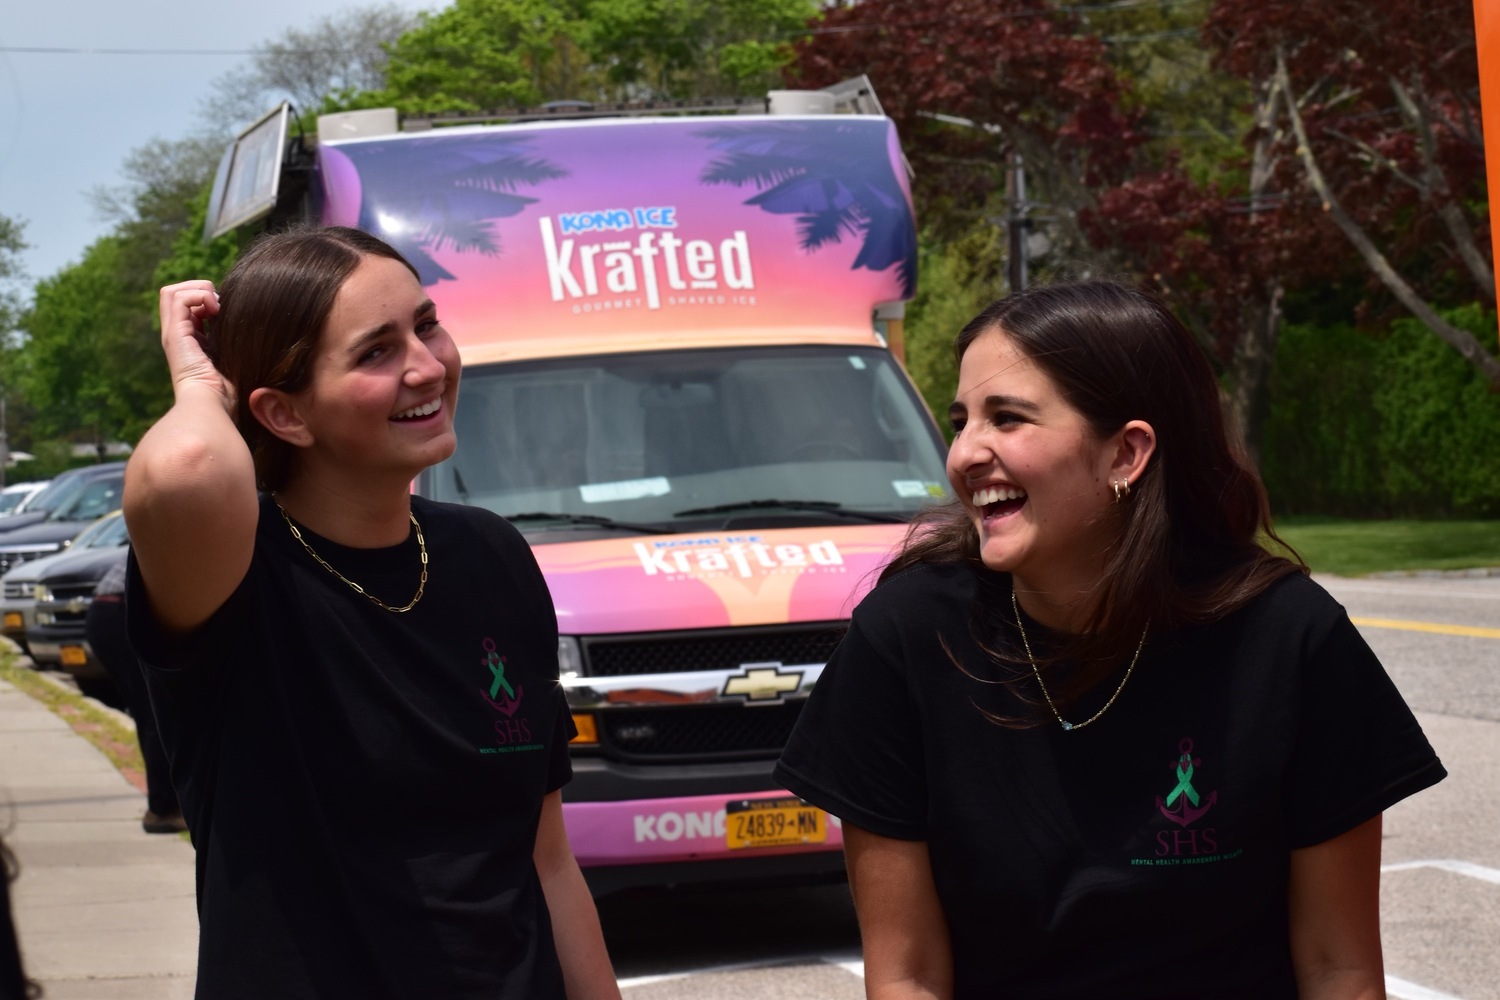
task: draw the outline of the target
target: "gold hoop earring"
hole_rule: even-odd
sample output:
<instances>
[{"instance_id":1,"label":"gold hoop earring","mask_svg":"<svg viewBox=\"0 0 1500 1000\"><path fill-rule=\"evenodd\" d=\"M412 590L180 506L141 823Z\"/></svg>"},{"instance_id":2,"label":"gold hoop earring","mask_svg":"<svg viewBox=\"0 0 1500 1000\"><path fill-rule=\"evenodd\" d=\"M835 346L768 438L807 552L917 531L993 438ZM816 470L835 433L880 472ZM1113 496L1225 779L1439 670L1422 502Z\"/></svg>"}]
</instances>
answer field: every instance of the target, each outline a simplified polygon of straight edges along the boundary
<instances>
[{"instance_id":1,"label":"gold hoop earring","mask_svg":"<svg viewBox=\"0 0 1500 1000\"><path fill-rule=\"evenodd\" d=\"M1115 501L1117 503L1130 495L1130 489L1128 476L1112 482Z\"/></svg>"}]
</instances>

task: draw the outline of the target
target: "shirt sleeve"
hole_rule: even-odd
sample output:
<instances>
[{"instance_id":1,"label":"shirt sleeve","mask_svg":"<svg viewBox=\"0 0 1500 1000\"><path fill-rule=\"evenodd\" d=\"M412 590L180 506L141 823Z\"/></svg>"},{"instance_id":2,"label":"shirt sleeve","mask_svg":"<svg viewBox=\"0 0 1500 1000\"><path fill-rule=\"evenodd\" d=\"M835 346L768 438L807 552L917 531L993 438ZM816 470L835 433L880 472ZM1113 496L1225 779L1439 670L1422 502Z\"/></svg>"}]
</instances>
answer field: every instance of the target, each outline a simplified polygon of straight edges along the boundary
<instances>
[{"instance_id":1,"label":"shirt sleeve","mask_svg":"<svg viewBox=\"0 0 1500 1000\"><path fill-rule=\"evenodd\" d=\"M1399 801L1445 778L1446 772L1414 716L1371 649L1341 608L1336 621L1321 642L1314 645L1302 668L1298 726L1286 784L1285 810L1293 849L1327 841L1367 821Z\"/></svg>"},{"instance_id":2,"label":"shirt sleeve","mask_svg":"<svg viewBox=\"0 0 1500 1000\"><path fill-rule=\"evenodd\" d=\"M908 840L926 840L927 795L921 726L903 670L881 650L900 646L873 641L861 626L858 612L855 621L826 666L796 724L773 775L784 787L850 824L885 837Z\"/></svg>"},{"instance_id":3,"label":"shirt sleeve","mask_svg":"<svg viewBox=\"0 0 1500 1000\"><path fill-rule=\"evenodd\" d=\"M518 618L526 627L538 630L532 639L539 650L556 651L558 642L558 630L554 605L544 576L529 545L517 529L498 515L484 509L472 509L465 512L475 519L472 523L494 548L497 560L512 576L512 584L528 610ZM547 678L555 703L555 710L549 735L546 792L551 793L567 784L572 776L570 744L577 731L569 705L560 683L556 657L551 656L552 667Z\"/></svg>"},{"instance_id":4,"label":"shirt sleeve","mask_svg":"<svg viewBox=\"0 0 1500 1000\"><path fill-rule=\"evenodd\" d=\"M570 742L577 733L570 709L563 697L559 696L559 704L550 744L550 756L546 790L549 793L560 788L569 782L572 776L570 749Z\"/></svg>"},{"instance_id":5,"label":"shirt sleeve","mask_svg":"<svg viewBox=\"0 0 1500 1000\"><path fill-rule=\"evenodd\" d=\"M160 672L171 673L199 667L208 669L221 658L218 651L230 647L245 634L249 626L250 582L254 566L227 601L202 625L188 633L174 634L162 628L154 616L133 548L127 554L124 592L129 643L144 666Z\"/></svg>"}]
</instances>

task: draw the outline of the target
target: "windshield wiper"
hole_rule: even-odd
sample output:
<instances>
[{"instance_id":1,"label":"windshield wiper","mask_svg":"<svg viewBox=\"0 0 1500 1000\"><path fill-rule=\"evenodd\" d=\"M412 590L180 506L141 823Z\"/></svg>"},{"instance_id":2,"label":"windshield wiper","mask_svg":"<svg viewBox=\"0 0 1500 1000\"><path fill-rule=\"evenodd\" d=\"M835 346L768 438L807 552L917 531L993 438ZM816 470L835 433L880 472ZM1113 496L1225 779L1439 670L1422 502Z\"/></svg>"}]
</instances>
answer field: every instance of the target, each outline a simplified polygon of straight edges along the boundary
<instances>
[{"instance_id":1,"label":"windshield wiper","mask_svg":"<svg viewBox=\"0 0 1500 1000\"><path fill-rule=\"evenodd\" d=\"M534 511L530 512L501 515L511 522L558 521L573 525L589 526L648 534L660 534L664 532L660 526L644 525L620 521L604 516L557 512Z\"/></svg>"},{"instance_id":2,"label":"windshield wiper","mask_svg":"<svg viewBox=\"0 0 1500 1000\"><path fill-rule=\"evenodd\" d=\"M783 510L823 514L838 518L843 518L875 523L904 523L905 517L847 508L840 503L832 501L767 498L727 503L687 509L675 512L672 516L676 518L737 512L751 510Z\"/></svg>"}]
</instances>

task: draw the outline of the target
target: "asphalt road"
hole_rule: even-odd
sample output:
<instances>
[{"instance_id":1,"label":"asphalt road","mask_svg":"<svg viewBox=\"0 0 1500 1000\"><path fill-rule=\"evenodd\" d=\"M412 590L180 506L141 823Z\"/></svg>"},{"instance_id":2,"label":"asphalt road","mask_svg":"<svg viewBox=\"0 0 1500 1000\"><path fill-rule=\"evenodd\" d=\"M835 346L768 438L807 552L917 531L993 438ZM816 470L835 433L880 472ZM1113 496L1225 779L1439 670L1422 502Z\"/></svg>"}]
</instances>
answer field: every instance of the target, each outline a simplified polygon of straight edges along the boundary
<instances>
[{"instance_id":1,"label":"asphalt road","mask_svg":"<svg viewBox=\"0 0 1500 1000\"><path fill-rule=\"evenodd\" d=\"M1396 806L1386 814L1382 882L1382 926L1390 997L1402 1000L1500 1000L1500 575L1485 578L1417 577L1354 580L1318 578L1346 607L1418 716L1451 775L1446 781ZM634 892L601 900L601 915L627 1000L725 1000L758 997L858 1000L864 995L857 929L845 886L792 889L751 886L732 890L685 889Z\"/></svg>"}]
</instances>

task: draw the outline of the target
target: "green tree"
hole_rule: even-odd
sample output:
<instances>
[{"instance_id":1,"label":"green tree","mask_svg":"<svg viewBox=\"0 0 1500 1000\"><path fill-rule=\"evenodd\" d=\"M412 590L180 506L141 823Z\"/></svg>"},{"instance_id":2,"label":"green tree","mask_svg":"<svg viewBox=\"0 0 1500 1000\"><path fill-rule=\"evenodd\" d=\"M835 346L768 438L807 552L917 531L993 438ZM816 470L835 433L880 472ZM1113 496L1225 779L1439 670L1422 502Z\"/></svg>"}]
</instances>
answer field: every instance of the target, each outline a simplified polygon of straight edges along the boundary
<instances>
[{"instance_id":1,"label":"green tree","mask_svg":"<svg viewBox=\"0 0 1500 1000\"><path fill-rule=\"evenodd\" d=\"M586 4L584 44L589 55L604 69L605 80L621 97L644 99L675 99L757 95L780 85L780 72L793 58L792 41L806 34L810 21L820 13L817 0L724 0L715 4L696 0L592 0Z\"/></svg>"},{"instance_id":2,"label":"green tree","mask_svg":"<svg viewBox=\"0 0 1500 1000\"><path fill-rule=\"evenodd\" d=\"M27 337L18 374L25 393L37 411L35 433L101 445L114 440L134 441L170 404L170 388L160 348L155 295L164 262L185 256L184 267L213 264L208 250L186 251L187 245L200 243L207 190L216 157L211 145L200 138L170 142L157 139L135 150L124 164L125 180L116 188L95 194L102 211L117 218L113 232L88 248L83 259L38 284L33 303L24 320ZM216 276L208 271L186 276Z\"/></svg>"},{"instance_id":3,"label":"green tree","mask_svg":"<svg viewBox=\"0 0 1500 1000\"><path fill-rule=\"evenodd\" d=\"M150 421L143 416L163 412L168 389L156 336L145 338L140 289L145 283L134 277L140 262L131 260L134 248L124 236L114 235L97 240L86 252L82 260L37 284L34 303L25 320L28 337L19 374L23 389L37 410L37 436L67 437L100 445L113 440L135 440Z\"/></svg>"},{"instance_id":4,"label":"green tree","mask_svg":"<svg viewBox=\"0 0 1500 1000\"><path fill-rule=\"evenodd\" d=\"M154 316L157 305L157 290L163 286L190 279L206 279L219 283L235 261L240 245L239 231L229 233L206 243L202 238L209 194L205 187L189 202L189 222L177 232L165 257L157 264L144 299L145 306ZM162 360L162 370L165 377L166 367Z\"/></svg>"},{"instance_id":5,"label":"green tree","mask_svg":"<svg viewBox=\"0 0 1500 1000\"><path fill-rule=\"evenodd\" d=\"M1081 26L1104 42L1107 60L1126 86L1121 103L1140 112L1146 139L1143 160L1159 167L1175 161L1196 183L1223 182L1226 164L1241 158L1246 133L1254 126L1250 85L1214 65L1212 51L1203 43L1202 32L1209 7L1206 0L1160 0L1150 4L1106 4L1080 15Z\"/></svg>"},{"instance_id":6,"label":"green tree","mask_svg":"<svg viewBox=\"0 0 1500 1000\"><path fill-rule=\"evenodd\" d=\"M391 105L406 113L474 112L563 100L605 101L704 98L759 94L780 84L781 72L792 58L792 42L804 34L819 8L818 0L729 0L713 4L690 0L457 0L451 6L428 16L391 46L385 89L348 97L343 107Z\"/></svg>"},{"instance_id":7,"label":"green tree","mask_svg":"<svg viewBox=\"0 0 1500 1000\"><path fill-rule=\"evenodd\" d=\"M437 13L423 16L419 25L391 45L385 91L358 99L360 104L388 103L405 112L437 113L446 111L467 112L506 107L534 105L549 100L575 97L597 86L578 47L582 29L582 6L579 0L459 0Z\"/></svg>"},{"instance_id":8,"label":"green tree","mask_svg":"<svg viewBox=\"0 0 1500 1000\"><path fill-rule=\"evenodd\" d=\"M21 334L18 328L23 308L20 287L26 274L19 255L28 247L23 238L25 223L0 214L0 405L3 409L4 423L0 428L4 438L0 463L7 458L10 449L19 446L21 440L10 431L13 426L29 427L29 419L17 422L14 418L27 408L16 384L20 355ZM3 464L0 465L0 484L5 480Z\"/></svg>"},{"instance_id":9,"label":"green tree","mask_svg":"<svg viewBox=\"0 0 1500 1000\"><path fill-rule=\"evenodd\" d=\"M0 341L7 345L15 331L21 308L20 294L17 286L26 277L20 254L28 247L23 238L25 226L23 222L0 215Z\"/></svg>"},{"instance_id":10,"label":"green tree","mask_svg":"<svg viewBox=\"0 0 1500 1000\"><path fill-rule=\"evenodd\" d=\"M987 305L1004 293L1005 235L1000 228L982 222L958 238L940 244L927 237L919 248L919 291L908 307L906 321L906 366L945 433L949 430L945 415L954 397L957 383L957 363L952 346L959 331Z\"/></svg>"}]
</instances>

